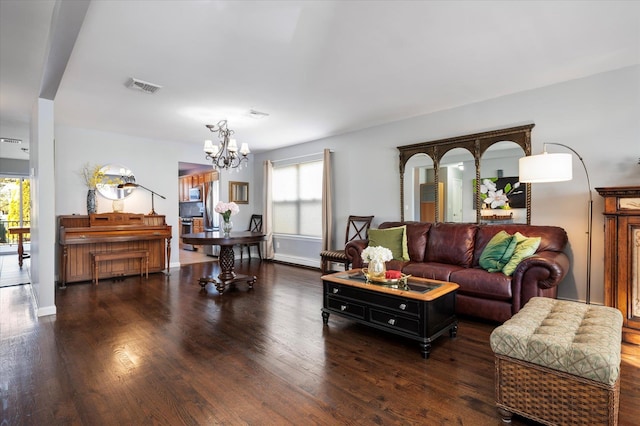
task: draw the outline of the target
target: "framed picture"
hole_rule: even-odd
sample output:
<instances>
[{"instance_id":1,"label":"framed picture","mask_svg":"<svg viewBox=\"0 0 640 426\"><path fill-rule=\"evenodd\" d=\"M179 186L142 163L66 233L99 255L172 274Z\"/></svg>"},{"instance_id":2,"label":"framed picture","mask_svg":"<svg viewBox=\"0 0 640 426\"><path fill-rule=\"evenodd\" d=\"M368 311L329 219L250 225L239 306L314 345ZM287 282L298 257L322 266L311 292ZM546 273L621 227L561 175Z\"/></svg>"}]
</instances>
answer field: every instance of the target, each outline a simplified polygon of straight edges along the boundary
<instances>
[{"instance_id":1,"label":"framed picture","mask_svg":"<svg viewBox=\"0 0 640 426\"><path fill-rule=\"evenodd\" d=\"M518 177L493 177L489 178L482 178L482 181L488 179L495 184L497 190L501 190L507 194L510 208L526 208L526 203L527 189L526 184L522 184L517 187L515 187L519 180ZM473 202L474 208L478 209L475 203L476 193L475 189L477 180L473 179Z\"/></svg>"},{"instance_id":2,"label":"framed picture","mask_svg":"<svg viewBox=\"0 0 640 426\"><path fill-rule=\"evenodd\" d=\"M229 196L230 202L234 202L237 204L248 204L249 196L249 183L247 182L229 181Z\"/></svg>"}]
</instances>

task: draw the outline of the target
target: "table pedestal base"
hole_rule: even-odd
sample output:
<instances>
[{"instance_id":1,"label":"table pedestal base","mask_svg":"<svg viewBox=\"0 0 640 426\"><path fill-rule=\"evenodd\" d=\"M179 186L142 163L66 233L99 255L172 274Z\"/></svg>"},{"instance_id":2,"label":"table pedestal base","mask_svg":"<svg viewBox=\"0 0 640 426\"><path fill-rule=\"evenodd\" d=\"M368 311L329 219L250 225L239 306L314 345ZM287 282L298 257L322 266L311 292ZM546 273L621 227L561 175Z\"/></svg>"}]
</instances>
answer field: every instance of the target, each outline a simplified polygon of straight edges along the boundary
<instances>
[{"instance_id":1,"label":"table pedestal base","mask_svg":"<svg viewBox=\"0 0 640 426\"><path fill-rule=\"evenodd\" d=\"M235 257L232 245L221 245L219 261L221 271L217 278L213 277L205 277L198 279L203 291L208 283L214 283L218 292L222 294L227 287L234 286L236 282L243 281L247 282L249 286L249 289L253 289L253 285L257 280L256 276L241 275L234 273L234 267Z\"/></svg>"},{"instance_id":2,"label":"table pedestal base","mask_svg":"<svg viewBox=\"0 0 640 426\"><path fill-rule=\"evenodd\" d=\"M236 282L243 281L248 283L249 289L253 289L253 285L257 280L257 276L240 275L236 275L234 279L223 281L218 277L203 277L199 279L199 284L202 286L201 291L205 291L205 288L208 283L212 283L216 285L216 289L221 295L227 287L234 287Z\"/></svg>"}]
</instances>

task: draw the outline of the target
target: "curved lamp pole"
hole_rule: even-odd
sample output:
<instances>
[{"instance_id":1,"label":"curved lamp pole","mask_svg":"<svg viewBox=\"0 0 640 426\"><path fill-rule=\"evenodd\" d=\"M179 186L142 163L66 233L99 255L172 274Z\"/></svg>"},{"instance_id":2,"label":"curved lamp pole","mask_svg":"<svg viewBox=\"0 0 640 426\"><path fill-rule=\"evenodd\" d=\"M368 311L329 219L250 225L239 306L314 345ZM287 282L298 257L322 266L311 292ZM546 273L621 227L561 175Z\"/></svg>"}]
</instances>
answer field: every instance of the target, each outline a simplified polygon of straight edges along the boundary
<instances>
[{"instance_id":1,"label":"curved lamp pole","mask_svg":"<svg viewBox=\"0 0 640 426\"><path fill-rule=\"evenodd\" d=\"M522 157L519 161L519 178L520 182L529 183L537 183L567 181L572 179L572 159L571 154L555 153L547 154L546 145L554 145L564 147L571 151L579 158L586 174L589 198L588 207L588 239L587 256L586 287L586 303L590 305L591 269L592 235L593 207L592 194L588 172L582 156L570 146L558 143L543 143L543 154Z\"/></svg>"},{"instance_id":2,"label":"curved lamp pole","mask_svg":"<svg viewBox=\"0 0 640 426\"><path fill-rule=\"evenodd\" d=\"M152 205L152 209L149 215L157 215L154 208L154 195L156 195L162 198L162 199L166 199L166 197L161 195L142 185L136 183L132 183L130 182L128 183L120 184L116 187L119 189L137 188L139 187L146 190L151 193Z\"/></svg>"}]
</instances>

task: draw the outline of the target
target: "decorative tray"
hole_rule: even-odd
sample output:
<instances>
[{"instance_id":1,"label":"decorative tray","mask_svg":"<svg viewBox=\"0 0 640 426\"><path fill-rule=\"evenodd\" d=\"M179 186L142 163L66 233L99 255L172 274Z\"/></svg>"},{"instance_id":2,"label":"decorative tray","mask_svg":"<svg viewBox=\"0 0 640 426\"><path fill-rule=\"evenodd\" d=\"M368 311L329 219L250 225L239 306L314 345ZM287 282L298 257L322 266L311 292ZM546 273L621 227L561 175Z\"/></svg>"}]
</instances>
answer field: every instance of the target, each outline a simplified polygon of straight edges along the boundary
<instances>
[{"instance_id":1,"label":"decorative tray","mask_svg":"<svg viewBox=\"0 0 640 426\"><path fill-rule=\"evenodd\" d=\"M407 279L412 276L411 275L403 274L402 273L400 278L391 279L371 277L366 271L366 267L364 271L362 272L368 282L371 282L383 284L393 284L402 283L406 284Z\"/></svg>"}]
</instances>

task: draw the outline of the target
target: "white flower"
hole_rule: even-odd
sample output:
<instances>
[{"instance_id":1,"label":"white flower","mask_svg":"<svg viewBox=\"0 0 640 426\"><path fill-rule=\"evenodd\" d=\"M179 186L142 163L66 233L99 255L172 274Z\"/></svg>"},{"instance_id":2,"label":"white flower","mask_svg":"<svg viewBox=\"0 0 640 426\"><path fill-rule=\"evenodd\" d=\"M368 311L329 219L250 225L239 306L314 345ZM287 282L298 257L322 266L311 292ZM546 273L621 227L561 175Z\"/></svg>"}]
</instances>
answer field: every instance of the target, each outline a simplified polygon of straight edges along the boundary
<instances>
[{"instance_id":1,"label":"white flower","mask_svg":"<svg viewBox=\"0 0 640 426\"><path fill-rule=\"evenodd\" d=\"M239 206L235 202L231 202L227 203L220 201L214 208L215 212L220 213L223 217L225 222L228 222L231 216L239 213Z\"/></svg>"},{"instance_id":2,"label":"white flower","mask_svg":"<svg viewBox=\"0 0 640 426\"><path fill-rule=\"evenodd\" d=\"M504 189L497 190L497 187L495 183L489 179L484 179L480 187L481 194L486 194L485 198L483 198L483 203L492 209L506 205L509 201L508 196L521 193L523 191L514 191L520 187L520 182L516 182L512 187L510 183L506 184Z\"/></svg>"},{"instance_id":3,"label":"white flower","mask_svg":"<svg viewBox=\"0 0 640 426\"><path fill-rule=\"evenodd\" d=\"M387 248L379 246L369 246L362 251L361 255L362 259L365 263L369 263L373 260L377 260L385 262L392 260L393 256L392 252Z\"/></svg>"}]
</instances>

